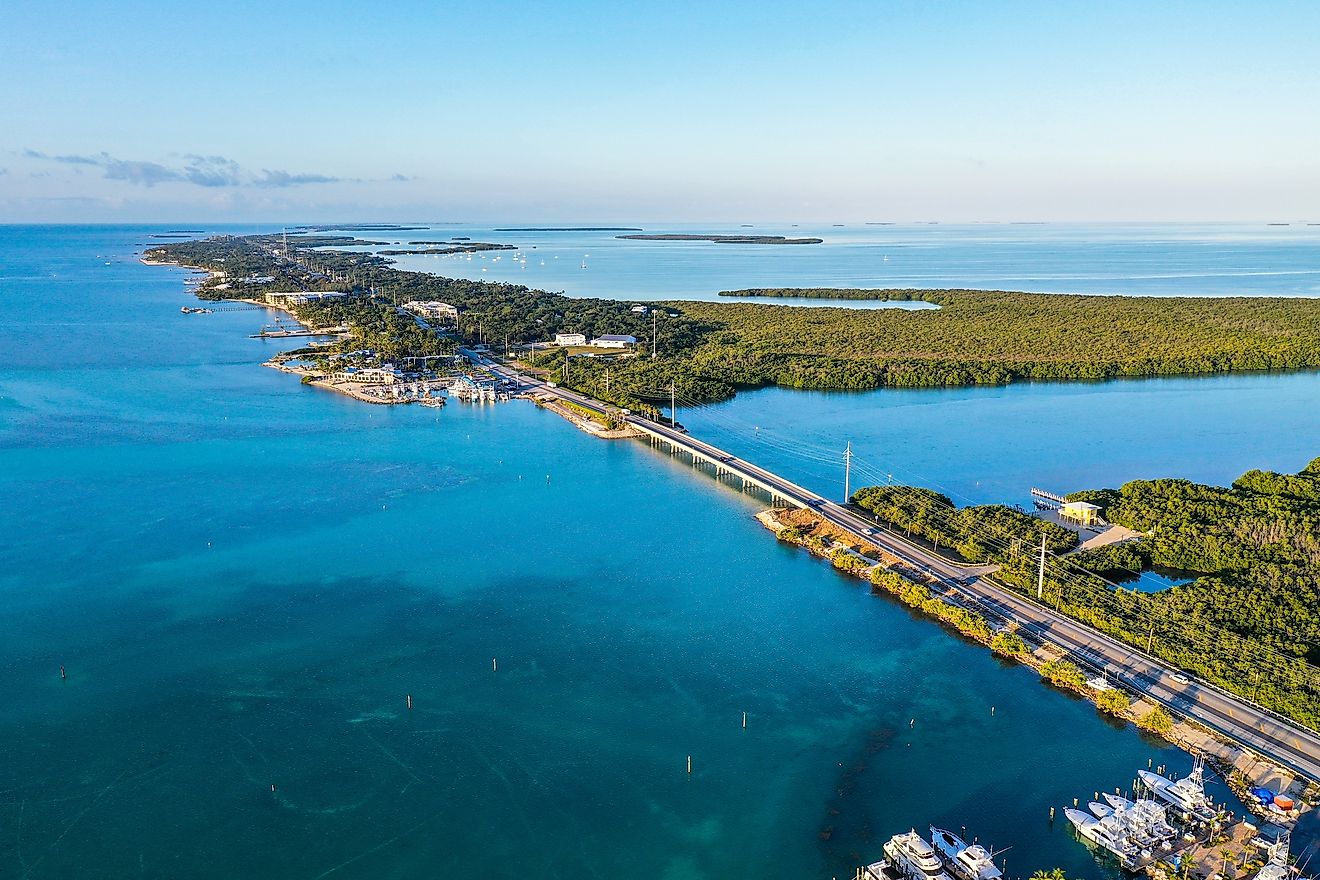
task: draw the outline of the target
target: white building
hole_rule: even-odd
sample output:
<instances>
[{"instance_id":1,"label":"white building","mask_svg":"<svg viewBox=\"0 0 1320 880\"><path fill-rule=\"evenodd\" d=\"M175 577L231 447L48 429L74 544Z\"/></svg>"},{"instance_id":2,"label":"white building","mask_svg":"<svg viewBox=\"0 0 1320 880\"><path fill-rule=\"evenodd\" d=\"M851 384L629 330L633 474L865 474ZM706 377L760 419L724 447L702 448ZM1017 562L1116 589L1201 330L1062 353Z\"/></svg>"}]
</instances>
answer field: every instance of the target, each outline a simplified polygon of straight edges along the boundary
<instances>
[{"instance_id":1,"label":"white building","mask_svg":"<svg viewBox=\"0 0 1320 880\"><path fill-rule=\"evenodd\" d=\"M392 385L399 381L399 377L393 370L378 368L367 368L357 369L349 368L332 374L332 380L338 382L348 382L360 384L381 384Z\"/></svg>"},{"instance_id":2,"label":"white building","mask_svg":"<svg viewBox=\"0 0 1320 880\"><path fill-rule=\"evenodd\" d=\"M402 308L421 317L436 320L444 320L453 321L457 319L459 311L457 307L443 302L435 301L411 301L404 304Z\"/></svg>"},{"instance_id":3,"label":"white building","mask_svg":"<svg viewBox=\"0 0 1320 880\"><path fill-rule=\"evenodd\" d=\"M557 333L554 338L554 344L557 346L582 346L586 344L587 340L585 335L580 333Z\"/></svg>"},{"instance_id":4,"label":"white building","mask_svg":"<svg viewBox=\"0 0 1320 880\"><path fill-rule=\"evenodd\" d=\"M282 303L289 305L300 305L312 302L319 302L327 300L344 299L351 295L346 292L314 292L294 291L292 292L266 292L265 297L267 302L274 305Z\"/></svg>"},{"instance_id":5,"label":"white building","mask_svg":"<svg viewBox=\"0 0 1320 880\"><path fill-rule=\"evenodd\" d=\"M603 348L616 348L621 349L629 347L637 343L636 338L630 335L603 335L592 340L590 344L594 347Z\"/></svg>"}]
</instances>

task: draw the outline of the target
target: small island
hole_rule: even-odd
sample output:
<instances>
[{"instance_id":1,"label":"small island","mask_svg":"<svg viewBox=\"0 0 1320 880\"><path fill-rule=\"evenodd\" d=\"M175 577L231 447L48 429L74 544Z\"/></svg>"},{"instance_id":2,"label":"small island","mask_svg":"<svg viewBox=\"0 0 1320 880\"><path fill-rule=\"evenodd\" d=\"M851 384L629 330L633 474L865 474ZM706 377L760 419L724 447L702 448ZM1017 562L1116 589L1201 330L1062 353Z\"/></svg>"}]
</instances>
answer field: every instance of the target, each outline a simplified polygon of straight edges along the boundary
<instances>
[{"instance_id":1,"label":"small island","mask_svg":"<svg viewBox=\"0 0 1320 880\"><path fill-rule=\"evenodd\" d=\"M495 228L494 232L635 232L642 232L641 227L512 227L508 228Z\"/></svg>"},{"instance_id":2,"label":"small island","mask_svg":"<svg viewBox=\"0 0 1320 880\"><path fill-rule=\"evenodd\" d=\"M702 241L729 244L776 244L780 245L819 244L824 240L819 238L792 238L776 235L742 235L662 233L660 234L633 234L615 236L619 239L654 241L670 241L689 242Z\"/></svg>"},{"instance_id":3,"label":"small island","mask_svg":"<svg viewBox=\"0 0 1320 880\"><path fill-rule=\"evenodd\" d=\"M410 242L410 244L433 244L442 246L407 249L398 249L382 250L377 253L384 256L411 255L445 255L496 250L515 250L515 245L493 243L477 242L452 243L448 242Z\"/></svg>"},{"instance_id":4,"label":"small island","mask_svg":"<svg viewBox=\"0 0 1320 880\"><path fill-rule=\"evenodd\" d=\"M340 231L361 231L376 232L399 231L423 231L429 228L425 226L386 224L348 224L344 225L326 224L295 226L298 231L313 232Z\"/></svg>"}]
</instances>

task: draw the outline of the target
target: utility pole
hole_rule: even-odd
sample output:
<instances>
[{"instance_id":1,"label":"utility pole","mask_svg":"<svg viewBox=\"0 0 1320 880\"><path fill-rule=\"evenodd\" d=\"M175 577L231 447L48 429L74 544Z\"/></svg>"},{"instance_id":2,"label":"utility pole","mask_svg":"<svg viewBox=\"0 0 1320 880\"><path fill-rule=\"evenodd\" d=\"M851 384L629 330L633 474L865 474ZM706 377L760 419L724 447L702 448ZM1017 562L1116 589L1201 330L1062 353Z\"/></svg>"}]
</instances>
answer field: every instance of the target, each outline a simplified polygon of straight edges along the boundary
<instances>
[{"instance_id":1,"label":"utility pole","mask_svg":"<svg viewBox=\"0 0 1320 880\"><path fill-rule=\"evenodd\" d=\"M1038 601L1043 600L1044 573L1046 554L1046 543L1047 537L1043 532L1040 554L1038 577L1038 588L1037 597Z\"/></svg>"},{"instance_id":2,"label":"utility pole","mask_svg":"<svg viewBox=\"0 0 1320 880\"><path fill-rule=\"evenodd\" d=\"M851 443L849 440L844 451L845 475L845 490L843 502L846 505L849 501L851 496L850 489L850 476L851 462L853 454L851 448Z\"/></svg>"},{"instance_id":3,"label":"utility pole","mask_svg":"<svg viewBox=\"0 0 1320 880\"><path fill-rule=\"evenodd\" d=\"M1155 625L1155 621L1152 619L1148 637L1148 643L1146 653L1150 655L1153 645L1153 637Z\"/></svg>"},{"instance_id":4,"label":"utility pole","mask_svg":"<svg viewBox=\"0 0 1320 880\"><path fill-rule=\"evenodd\" d=\"M671 426L676 428L676 396L675 383L671 381Z\"/></svg>"},{"instance_id":5,"label":"utility pole","mask_svg":"<svg viewBox=\"0 0 1320 880\"><path fill-rule=\"evenodd\" d=\"M657 353L657 320L658 314L653 308L652 312L653 320L652 349L651 356L652 360L656 359Z\"/></svg>"}]
</instances>

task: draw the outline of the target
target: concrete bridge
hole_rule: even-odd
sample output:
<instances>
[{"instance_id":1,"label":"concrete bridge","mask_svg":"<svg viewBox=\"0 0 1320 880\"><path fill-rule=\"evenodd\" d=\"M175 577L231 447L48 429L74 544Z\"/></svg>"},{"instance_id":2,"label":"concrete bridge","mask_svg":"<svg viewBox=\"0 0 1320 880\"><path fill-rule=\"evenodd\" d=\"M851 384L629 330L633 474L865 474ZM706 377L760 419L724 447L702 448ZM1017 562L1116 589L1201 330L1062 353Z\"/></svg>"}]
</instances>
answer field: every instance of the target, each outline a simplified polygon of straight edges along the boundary
<instances>
[{"instance_id":1,"label":"concrete bridge","mask_svg":"<svg viewBox=\"0 0 1320 880\"><path fill-rule=\"evenodd\" d=\"M619 411L583 394L554 386L489 361L485 366L525 388L551 394L600 414L622 419L655 446L692 457L693 465L712 468L716 476L742 479L744 490L751 486L766 493L774 504L807 509L861 541L877 546L930 578L941 598L983 614L991 623L1011 624L1033 640L1058 646L1080 667L1107 675L1128 690L1198 723L1311 780L1320 781L1320 733L1237 695L1202 681L1189 679L1174 667L986 577L997 567L954 562L876 524L853 510L695 437L677 427Z\"/></svg>"}]
</instances>

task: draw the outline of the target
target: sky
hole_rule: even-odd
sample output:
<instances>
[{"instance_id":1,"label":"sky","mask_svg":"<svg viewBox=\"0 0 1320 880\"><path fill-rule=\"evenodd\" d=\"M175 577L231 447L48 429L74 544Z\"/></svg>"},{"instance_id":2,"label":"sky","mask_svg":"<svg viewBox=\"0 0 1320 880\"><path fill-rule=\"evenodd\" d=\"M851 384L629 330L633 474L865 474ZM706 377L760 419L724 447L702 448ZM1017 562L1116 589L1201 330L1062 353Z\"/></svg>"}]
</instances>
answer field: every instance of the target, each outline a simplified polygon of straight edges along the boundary
<instances>
[{"instance_id":1,"label":"sky","mask_svg":"<svg viewBox=\"0 0 1320 880\"><path fill-rule=\"evenodd\" d=\"M0 222L336 221L605 222L1320 221L1320 3L1035 2L665 2L399 2L59 3L18 1L5 6L0 43Z\"/></svg>"}]
</instances>

